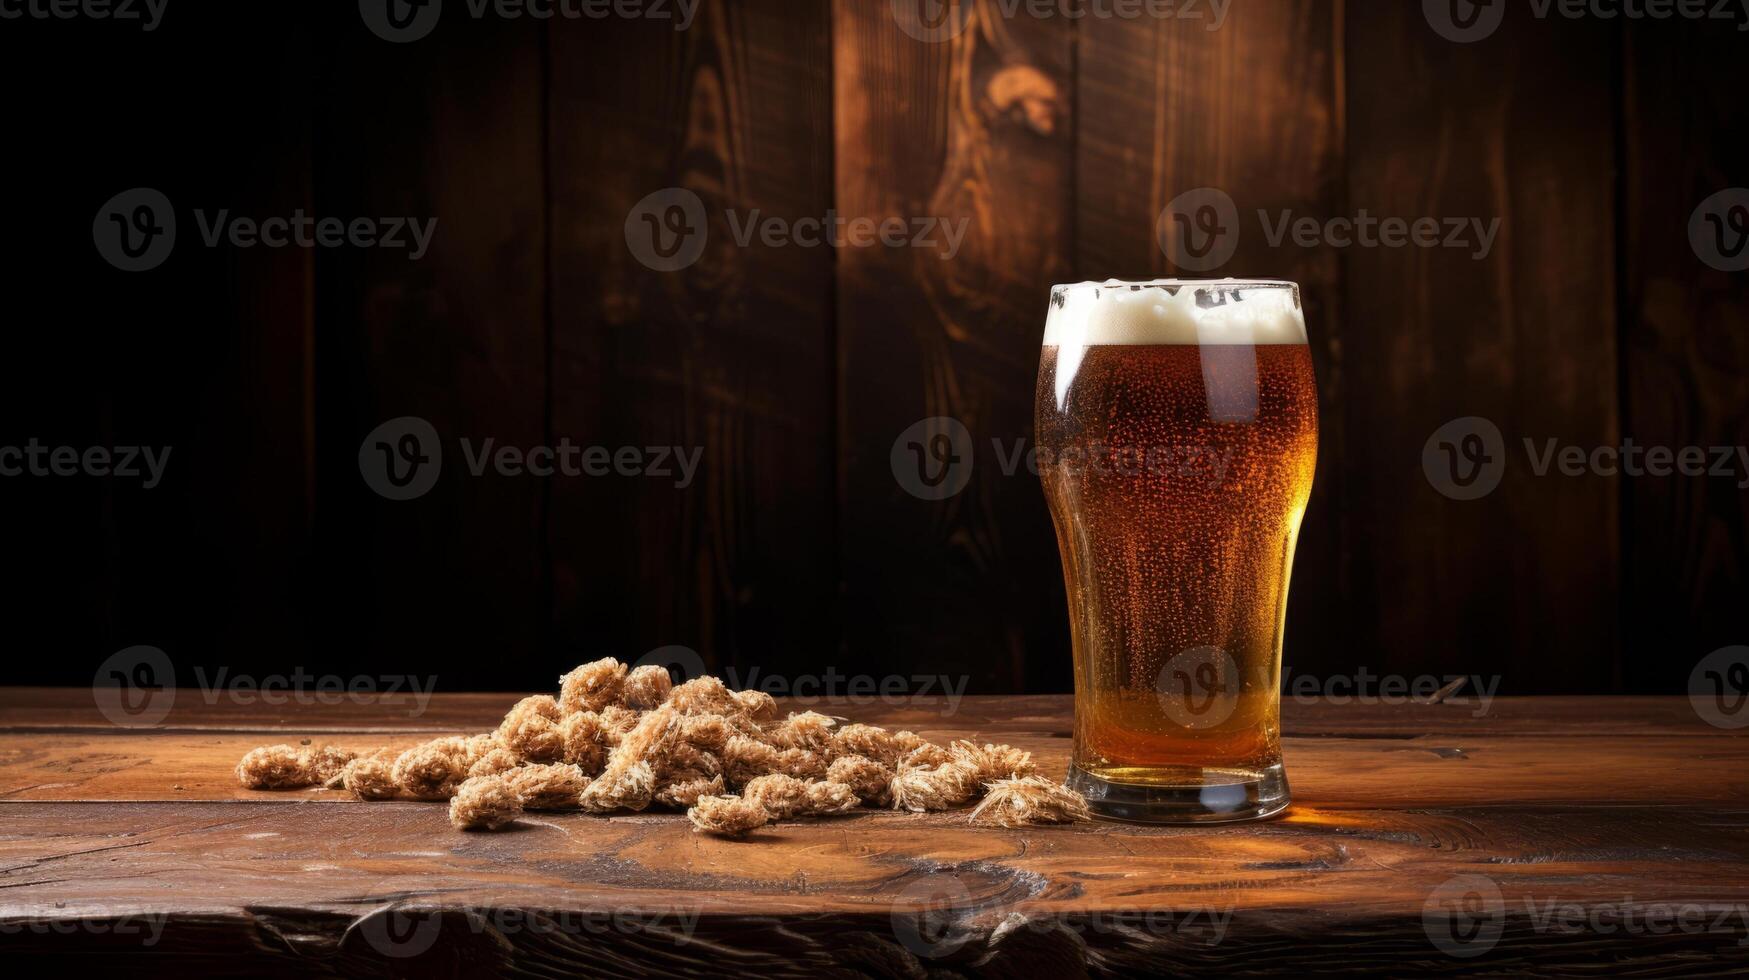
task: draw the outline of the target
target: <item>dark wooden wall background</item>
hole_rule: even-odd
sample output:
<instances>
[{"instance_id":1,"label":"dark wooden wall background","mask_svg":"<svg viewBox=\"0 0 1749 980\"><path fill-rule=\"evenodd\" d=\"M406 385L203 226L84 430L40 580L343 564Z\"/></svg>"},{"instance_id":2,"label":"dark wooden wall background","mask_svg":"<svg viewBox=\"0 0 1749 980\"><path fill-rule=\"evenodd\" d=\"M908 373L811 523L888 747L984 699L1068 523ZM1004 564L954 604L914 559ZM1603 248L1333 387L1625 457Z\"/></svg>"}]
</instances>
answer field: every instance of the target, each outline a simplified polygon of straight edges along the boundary
<instances>
[{"instance_id":1,"label":"dark wooden wall background","mask_svg":"<svg viewBox=\"0 0 1749 980\"><path fill-rule=\"evenodd\" d=\"M162 646L181 668L437 675L441 688L538 687L579 658L684 643L715 664L771 673L967 674L975 691L1066 690L1070 678L1060 568L1036 480L1001 474L990 440L1026 438L1048 284L1173 273L1153 232L1164 202L1195 186L1225 187L1243 211L1503 218L1501 237L1487 262L1453 250L1270 247L1252 226L1225 272L1298 279L1305 287L1325 423L1318 481L1295 566L1287 660L1298 673L1502 674L1511 692L1680 690L1702 654L1749 638L1749 496L1730 478L1536 478L1517 449L1499 491L1469 504L1435 494L1420 472L1422 442L1449 418L1484 414L1507 436L1579 444L1749 445L1749 280L1701 265L1686 241L1689 213L1712 192L1749 183L1744 37L1730 23L1537 20L1517 6L1487 42L1453 45L1430 30L1417 4L1236 0L1221 31L1200 20L1001 19L978 0L968 30L945 44L913 40L884 0L706 0L688 32L661 21L474 20L455 3L429 39L394 46L365 31L354 3L173 4L155 33L104 22L0 23L10 204L3 443L174 445L168 480L155 491L98 479L3 479L12 682L86 683L97 661L131 643ZM355 455L366 431L395 415L421 415L452 441L704 446L700 478L685 492L644 480L463 479L455 455L434 491L408 504L380 500L360 482ZM251 214L438 216L433 251L419 263L379 251L196 247L194 207ZM781 216L970 216L962 252L947 263L908 249L736 248L723 208ZM151 274L120 274L93 251L90 219L113 193L137 185L164 190L184 222L177 254ZM695 190L715 213L705 257L683 273L652 273L628 253L622 227L635 201L670 185ZM887 455L901 429L935 414L961 418L979 446L971 485L950 501L921 502L894 482Z\"/></svg>"}]
</instances>

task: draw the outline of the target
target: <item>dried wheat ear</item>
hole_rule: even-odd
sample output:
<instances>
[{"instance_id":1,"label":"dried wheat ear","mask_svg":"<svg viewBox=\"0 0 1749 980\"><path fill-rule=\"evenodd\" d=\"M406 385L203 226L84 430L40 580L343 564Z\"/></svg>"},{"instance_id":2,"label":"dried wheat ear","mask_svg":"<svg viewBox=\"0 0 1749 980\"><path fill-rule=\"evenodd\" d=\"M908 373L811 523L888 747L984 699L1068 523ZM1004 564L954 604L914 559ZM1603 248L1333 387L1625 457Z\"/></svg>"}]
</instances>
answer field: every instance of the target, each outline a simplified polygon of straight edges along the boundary
<instances>
[{"instance_id":1,"label":"dried wheat ear","mask_svg":"<svg viewBox=\"0 0 1749 980\"><path fill-rule=\"evenodd\" d=\"M277 745L254 748L235 767L239 783L250 789L342 787L361 799L448 800L450 823L462 830L497 830L529 810L641 811L652 807L684 810L697 832L739 837L775 821L886 807L921 812L960 808L982 800L971 813L972 823L1010 827L1091 819L1084 797L1036 774L1030 752L1007 746L957 741L943 747L912 733L838 721L810 710L779 719L776 701L760 691L730 691L717 677L701 677L675 686L663 666L628 667L610 658L585 664L561 677L558 695L533 695L518 702L490 734L442 737L404 750L382 748L357 752L330 747Z\"/></svg>"}]
</instances>

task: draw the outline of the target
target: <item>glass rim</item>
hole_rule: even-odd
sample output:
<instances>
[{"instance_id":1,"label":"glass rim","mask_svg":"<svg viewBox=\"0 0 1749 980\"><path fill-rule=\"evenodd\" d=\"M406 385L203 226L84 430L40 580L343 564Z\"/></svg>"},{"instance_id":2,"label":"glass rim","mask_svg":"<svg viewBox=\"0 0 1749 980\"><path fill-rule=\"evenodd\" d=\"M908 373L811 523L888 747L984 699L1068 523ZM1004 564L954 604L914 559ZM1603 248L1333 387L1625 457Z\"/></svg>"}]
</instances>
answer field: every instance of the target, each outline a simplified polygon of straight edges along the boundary
<instances>
[{"instance_id":1,"label":"glass rim","mask_svg":"<svg viewBox=\"0 0 1749 980\"><path fill-rule=\"evenodd\" d=\"M1191 278L1167 277L1147 280L1132 280L1108 279L1103 281L1089 280L1071 283L1057 283L1052 285L1052 294L1094 288L1126 288L1137 289L1157 287L1240 289L1299 289L1299 283L1290 280L1259 278Z\"/></svg>"}]
</instances>

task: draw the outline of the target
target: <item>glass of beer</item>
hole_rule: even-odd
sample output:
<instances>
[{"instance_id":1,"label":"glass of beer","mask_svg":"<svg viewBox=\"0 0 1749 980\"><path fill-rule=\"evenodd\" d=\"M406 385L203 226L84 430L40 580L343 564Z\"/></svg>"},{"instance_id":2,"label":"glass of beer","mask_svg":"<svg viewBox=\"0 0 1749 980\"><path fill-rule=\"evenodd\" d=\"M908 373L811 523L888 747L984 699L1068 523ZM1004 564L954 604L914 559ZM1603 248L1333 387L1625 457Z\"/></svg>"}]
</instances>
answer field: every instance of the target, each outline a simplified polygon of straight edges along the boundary
<instances>
[{"instance_id":1,"label":"glass of beer","mask_svg":"<svg viewBox=\"0 0 1749 980\"><path fill-rule=\"evenodd\" d=\"M1286 601L1297 533L1312 487L1317 447L1317 393L1297 284L1227 279L1083 283L1052 288L1034 409L1039 469L1057 535L1066 580L1075 672L1075 723L1070 783L1102 817L1145 822L1213 822L1261 818L1284 810L1290 797L1280 752L1280 669Z\"/></svg>"}]
</instances>

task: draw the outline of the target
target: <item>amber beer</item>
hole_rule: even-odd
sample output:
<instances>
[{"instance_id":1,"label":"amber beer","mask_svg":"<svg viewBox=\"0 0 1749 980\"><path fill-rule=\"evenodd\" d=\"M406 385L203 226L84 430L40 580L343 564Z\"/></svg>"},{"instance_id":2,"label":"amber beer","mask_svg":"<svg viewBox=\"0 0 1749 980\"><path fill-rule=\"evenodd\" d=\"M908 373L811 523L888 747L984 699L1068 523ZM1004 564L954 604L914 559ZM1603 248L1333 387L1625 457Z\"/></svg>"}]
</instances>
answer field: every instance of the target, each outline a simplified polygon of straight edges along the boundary
<instances>
[{"instance_id":1,"label":"amber beer","mask_svg":"<svg viewBox=\"0 0 1749 980\"><path fill-rule=\"evenodd\" d=\"M1038 381L1035 419L1041 479L1056 528L1066 581L1075 671L1075 730L1070 785L1087 795L1096 812L1113 818L1163 822L1237 820L1278 813L1289 801L1279 742L1281 644L1289 578L1299 524L1312 486L1317 444L1317 397L1297 285L1287 282L1160 280L1146 283L1082 283L1053 289Z\"/></svg>"}]
</instances>

